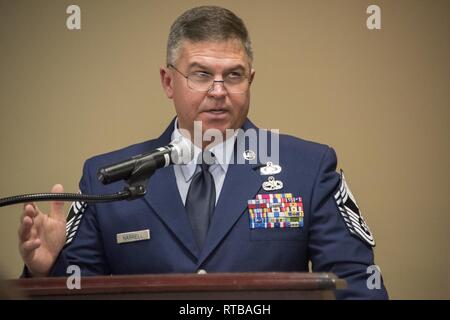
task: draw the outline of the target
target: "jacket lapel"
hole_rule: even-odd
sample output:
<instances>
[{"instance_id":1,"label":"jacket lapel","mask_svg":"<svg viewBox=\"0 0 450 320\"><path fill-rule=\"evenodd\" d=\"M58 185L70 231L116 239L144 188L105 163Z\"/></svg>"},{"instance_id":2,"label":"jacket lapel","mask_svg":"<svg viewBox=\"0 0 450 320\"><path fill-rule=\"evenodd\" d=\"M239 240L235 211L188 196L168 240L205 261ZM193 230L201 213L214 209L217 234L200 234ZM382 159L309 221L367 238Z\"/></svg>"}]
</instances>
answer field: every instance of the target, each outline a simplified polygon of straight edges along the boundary
<instances>
[{"instance_id":1,"label":"jacket lapel","mask_svg":"<svg viewBox=\"0 0 450 320\"><path fill-rule=\"evenodd\" d=\"M195 259L198 259L199 250L197 245L184 207L180 195L177 185L173 167L170 166L163 169L157 170L150 180L148 186L148 190L144 198L164 223L180 241L190 252Z\"/></svg>"}]
</instances>

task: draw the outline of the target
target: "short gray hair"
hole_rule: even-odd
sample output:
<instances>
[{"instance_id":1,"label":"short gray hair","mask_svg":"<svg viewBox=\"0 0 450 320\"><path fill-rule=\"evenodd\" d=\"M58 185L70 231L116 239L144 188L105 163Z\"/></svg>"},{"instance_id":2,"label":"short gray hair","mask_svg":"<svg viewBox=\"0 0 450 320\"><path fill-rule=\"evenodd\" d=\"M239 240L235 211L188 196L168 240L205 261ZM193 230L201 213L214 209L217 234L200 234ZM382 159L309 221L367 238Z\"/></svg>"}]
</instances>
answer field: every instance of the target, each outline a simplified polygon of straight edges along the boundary
<instances>
[{"instance_id":1,"label":"short gray hair","mask_svg":"<svg viewBox=\"0 0 450 320\"><path fill-rule=\"evenodd\" d=\"M168 40L167 49L167 64L174 64L177 57L178 50L181 46L184 39L192 42L213 41L240 40L251 62L253 59L253 55L249 33L242 19L229 10L218 6L199 6L191 9L185 12L175 20L171 27Z\"/></svg>"}]
</instances>

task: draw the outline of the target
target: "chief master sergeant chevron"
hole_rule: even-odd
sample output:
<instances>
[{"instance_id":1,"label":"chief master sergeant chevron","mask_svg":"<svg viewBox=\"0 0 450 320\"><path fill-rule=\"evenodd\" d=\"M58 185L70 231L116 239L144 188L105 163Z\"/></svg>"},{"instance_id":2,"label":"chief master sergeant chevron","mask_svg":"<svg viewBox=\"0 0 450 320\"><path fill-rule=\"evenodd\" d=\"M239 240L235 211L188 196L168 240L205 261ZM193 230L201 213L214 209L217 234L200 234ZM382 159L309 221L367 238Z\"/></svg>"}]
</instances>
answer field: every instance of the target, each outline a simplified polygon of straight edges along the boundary
<instances>
[{"instance_id":1,"label":"chief master sergeant chevron","mask_svg":"<svg viewBox=\"0 0 450 320\"><path fill-rule=\"evenodd\" d=\"M314 272L332 272L347 281L348 289L336 290L336 298L387 299L387 292L382 282L378 289L368 288L368 267L374 265L373 247L375 243L371 233L364 221L342 174L336 172L337 159L334 150L327 146L284 135L278 135L279 163L264 163L252 148L240 153L236 136L226 136L226 129L261 132L247 117L250 101L250 88L255 75L252 65L253 55L249 36L243 21L227 9L213 6L204 6L191 9L181 15L172 25L167 46L167 64L160 68L161 83L167 97L173 100L177 116L159 138L89 159L85 163L80 185L81 192L88 194L107 194L122 190L123 182L116 182L106 186L97 181L96 173L99 168L166 145L175 138L187 139L194 136L194 122L201 121L202 132L216 128L224 137L224 143L209 145L203 141L195 145L196 155L207 150L214 161L209 165L200 163L202 158L195 156L190 163L171 166L159 170L149 179L147 195L132 201L97 204L73 203L67 221L60 202L52 202L49 215L41 212L35 204L25 204L19 229L19 250L26 266L24 276L65 276L68 265L78 265L83 275L166 273L192 273L202 269L208 272L275 272L308 271L309 261ZM51 192L62 192L62 185L55 185Z\"/></svg>"}]
</instances>

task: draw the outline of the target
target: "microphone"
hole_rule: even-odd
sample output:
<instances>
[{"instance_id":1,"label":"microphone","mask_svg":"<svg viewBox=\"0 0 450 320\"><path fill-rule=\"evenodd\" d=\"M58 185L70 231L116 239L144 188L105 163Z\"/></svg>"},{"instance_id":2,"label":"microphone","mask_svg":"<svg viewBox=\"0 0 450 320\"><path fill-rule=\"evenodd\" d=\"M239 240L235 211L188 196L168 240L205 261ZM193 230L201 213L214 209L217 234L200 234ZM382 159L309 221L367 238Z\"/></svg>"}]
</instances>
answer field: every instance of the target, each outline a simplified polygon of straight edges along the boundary
<instances>
[{"instance_id":1,"label":"microphone","mask_svg":"<svg viewBox=\"0 0 450 320\"><path fill-rule=\"evenodd\" d=\"M128 180L135 174L151 176L155 170L175 164L185 164L191 161L193 157L193 145L186 139L176 139L166 146L158 148L150 152L134 156L130 159L119 162L99 169L97 175L98 180L104 184L107 184L121 180Z\"/></svg>"}]
</instances>

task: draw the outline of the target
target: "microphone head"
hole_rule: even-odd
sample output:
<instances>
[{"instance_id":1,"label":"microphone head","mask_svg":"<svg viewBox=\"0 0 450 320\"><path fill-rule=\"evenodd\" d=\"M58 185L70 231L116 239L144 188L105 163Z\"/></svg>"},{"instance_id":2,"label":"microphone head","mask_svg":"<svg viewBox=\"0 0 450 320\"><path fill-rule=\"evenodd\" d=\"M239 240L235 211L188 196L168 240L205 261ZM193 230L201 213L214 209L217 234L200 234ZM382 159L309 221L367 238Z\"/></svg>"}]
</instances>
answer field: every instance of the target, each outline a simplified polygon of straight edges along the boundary
<instances>
[{"instance_id":1,"label":"microphone head","mask_svg":"<svg viewBox=\"0 0 450 320\"><path fill-rule=\"evenodd\" d=\"M172 149L170 157L173 164L186 164L190 162L193 158L194 156L194 149L193 145L190 141L186 139L179 138L174 140L169 144L172 145Z\"/></svg>"}]
</instances>

